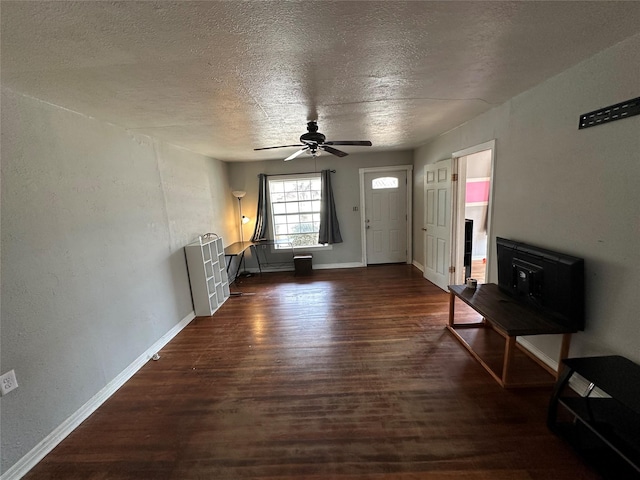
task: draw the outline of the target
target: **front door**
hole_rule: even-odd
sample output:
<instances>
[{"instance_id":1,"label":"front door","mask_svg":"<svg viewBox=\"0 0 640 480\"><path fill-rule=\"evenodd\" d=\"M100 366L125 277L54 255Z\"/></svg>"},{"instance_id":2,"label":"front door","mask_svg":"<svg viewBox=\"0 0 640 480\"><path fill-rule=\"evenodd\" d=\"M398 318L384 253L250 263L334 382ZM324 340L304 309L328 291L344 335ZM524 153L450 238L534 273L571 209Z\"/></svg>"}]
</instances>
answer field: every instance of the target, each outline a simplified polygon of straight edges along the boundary
<instances>
[{"instance_id":1,"label":"front door","mask_svg":"<svg viewBox=\"0 0 640 480\"><path fill-rule=\"evenodd\" d=\"M407 171L403 170L393 171L369 172L364 174L365 204L366 259L367 264L397 263L407 262Z\"/></svg>"},{"instance_id":2,"label":"front door","mask_svg":"<svg viewBox=\"0 0 640 480\"><path fill-rule=\"evenodd\" d=\"M423 230L425 234L425 256L424 277L447 292L451 276L449 269L451 262L450 246L451 232L451 180L452 160L448 159L434 164L426 165L424 181L425 215Z\"/></svg>"}]
</instances>

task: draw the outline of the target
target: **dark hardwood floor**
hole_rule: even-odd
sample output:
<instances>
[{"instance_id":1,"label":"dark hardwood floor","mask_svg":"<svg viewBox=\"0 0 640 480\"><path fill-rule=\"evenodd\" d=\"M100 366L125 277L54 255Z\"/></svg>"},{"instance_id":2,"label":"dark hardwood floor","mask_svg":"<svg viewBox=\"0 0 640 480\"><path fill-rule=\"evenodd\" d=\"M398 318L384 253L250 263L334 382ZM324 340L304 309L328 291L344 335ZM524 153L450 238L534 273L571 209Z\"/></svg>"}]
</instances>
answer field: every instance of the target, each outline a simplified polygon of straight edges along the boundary
<instances>
[{"instance_id":1,"label":"dark hardwood floor","mask_svg":"<svg viewBox=\"0 0 640 480\"><path fill-rule=\"evenodd\" d=\"M230 298L213 317L197 318L160 352L161 358L144 366L138 373L25 477L29 479L292 479L571 480L600 478L561 440L548 431L545 424L550 389L503 390L446 330L449 295L424 280L420 271L406 264L343 270L316 270L310 277L294 277L292 273L263 274L239 280L231 289L251 294Z\"/></svg>"}]
</instances>

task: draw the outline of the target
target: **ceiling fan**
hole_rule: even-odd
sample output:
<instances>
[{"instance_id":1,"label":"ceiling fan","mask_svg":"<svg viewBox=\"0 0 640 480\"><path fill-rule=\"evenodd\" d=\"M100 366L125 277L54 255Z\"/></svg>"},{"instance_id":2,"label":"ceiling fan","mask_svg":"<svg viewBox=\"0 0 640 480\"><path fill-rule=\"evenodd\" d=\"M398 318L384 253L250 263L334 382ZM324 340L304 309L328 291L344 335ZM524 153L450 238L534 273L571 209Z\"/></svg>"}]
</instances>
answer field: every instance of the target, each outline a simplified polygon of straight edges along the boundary
<instances>
[{"instance_id":1,"label":"ceiling fan","mask_svg":"<svg viewBox=\"0 0 640 480\"><path fill-rule=\"evenodd\" d=\"M345 145L372 146L371 141L326 141L326 137L322 133L318 132L317 122L315 120L307 122L307 128L308 132L300 136L300 144L286 145L270 147L257 148L253 150L261 150L290 147L299 146L304 147L283 160L288 161L297 157L308 150L313 157L319 156L319 150L323 150L339 157L343 157L348 155L347 153L332 147L332 145Z\"/></svg>"}]
</instances>

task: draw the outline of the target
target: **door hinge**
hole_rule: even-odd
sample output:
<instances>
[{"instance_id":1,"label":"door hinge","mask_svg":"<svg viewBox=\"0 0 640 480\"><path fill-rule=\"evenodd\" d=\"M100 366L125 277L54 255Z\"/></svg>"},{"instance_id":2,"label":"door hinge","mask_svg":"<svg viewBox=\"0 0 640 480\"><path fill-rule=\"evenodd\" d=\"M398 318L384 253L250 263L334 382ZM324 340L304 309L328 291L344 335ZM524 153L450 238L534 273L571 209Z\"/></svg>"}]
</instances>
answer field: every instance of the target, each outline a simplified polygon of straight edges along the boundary
<instances>
[{"instance_id":1,"label":"door hinge","mask_svg":"<svg viewBox=\"0 0 640 480\"><path fill-rule=\"evenodd\" d=\"M459 174L455 173L453 174L452 175L452 182L454 182L458 181L458 175Z\"/></svg>"},{"instance_id":2,"label":"door hinge","mask_svg":"<svg viewBox=\"0 0 640 480\"><path fill-rule=\"evenodd\" d=\"M449 269L449 273L455 273L455 266L450 266Z\"/></svg>"}]
</instances>

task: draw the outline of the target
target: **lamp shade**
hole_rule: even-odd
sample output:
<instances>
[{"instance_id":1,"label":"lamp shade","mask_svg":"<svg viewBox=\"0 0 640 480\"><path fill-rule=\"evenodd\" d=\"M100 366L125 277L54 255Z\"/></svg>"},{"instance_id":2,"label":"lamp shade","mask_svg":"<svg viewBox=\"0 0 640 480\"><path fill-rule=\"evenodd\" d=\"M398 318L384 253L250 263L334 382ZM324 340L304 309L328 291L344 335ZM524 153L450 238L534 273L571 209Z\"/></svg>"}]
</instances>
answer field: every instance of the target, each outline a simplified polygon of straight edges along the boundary
<instances>
[{"instance_id":1,"label":"lamp shade","mask_svg":"<svg viewBox=\"0 0 640 480\"><path fill-rule=\"evenodd\" d=\"M242 191L236 190L237 191L232 191L233 196L239 199L245 196L246 195L246 191Z\"/></svg>"}]
</instances>

